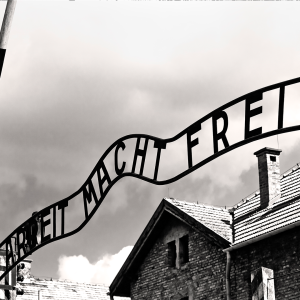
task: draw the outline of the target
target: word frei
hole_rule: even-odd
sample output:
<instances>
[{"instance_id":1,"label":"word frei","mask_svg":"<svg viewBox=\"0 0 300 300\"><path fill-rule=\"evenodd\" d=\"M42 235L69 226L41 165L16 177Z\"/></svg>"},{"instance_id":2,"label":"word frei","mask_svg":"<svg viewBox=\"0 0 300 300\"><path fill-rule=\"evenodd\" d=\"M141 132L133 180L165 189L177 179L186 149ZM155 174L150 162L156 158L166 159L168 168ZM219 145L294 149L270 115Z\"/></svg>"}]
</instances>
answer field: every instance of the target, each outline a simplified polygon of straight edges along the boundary
<instances>
[{"instance_id":1,"label":"word frei","mask_svg":"<svg viewBox=\"0 0 300 300\"><path fill-rule=\"evenodd\" d=\"M218 157L236 148L259 139L300 129L300 125L283 128L285 91L286 86L295 84L300 82L300 77L257 90L236 99L224 105L205 116L175 136L169 139L164 139L142 134L134 134L123 137L116 141L106 150L85 182L78 191L66 198L47 207L36 213L12 232L0 245L0 247L6 249L6 271L0 276L0 280L20 262L26 257L47 244L74 234L82 229L92 217L113 185L119 180L126 176L135 177L157 185L169 184L183 177ZM176 141L184 137L186 146L186 169L182 172L171 178L164 180L158 180L159 175L161 154L168 149L168 144ZM253 117L263 113L263 105L251 108L252 103L260 104L264 94L275 89L279 89L278 101L277 128L263 133L262 126L251 129L251 121ZM229 119L226 109L244 101L244 135L242 140L230 145L226 134L229 127ZM212 128L213 154L200 161L195 161L192 150L201 150L199 138L194 136L202 130L202 124L211 119ZM79 220L77 228L66 232L65 222L68 211L69 202L78 197L81 197L84 221ZM144 176L144 168L150 141L156 152L153 168L153 176ZM120 159L121 154L130 142L135 144L132 160ZM105 163L105 159L110 153L113 158L114 171L109 171ZM218 149L220 141L223 145L222 150ZM143 146L140 145L143 139ZM140 162L138 167L138 159Z\"/></svg>"}]
</instances>

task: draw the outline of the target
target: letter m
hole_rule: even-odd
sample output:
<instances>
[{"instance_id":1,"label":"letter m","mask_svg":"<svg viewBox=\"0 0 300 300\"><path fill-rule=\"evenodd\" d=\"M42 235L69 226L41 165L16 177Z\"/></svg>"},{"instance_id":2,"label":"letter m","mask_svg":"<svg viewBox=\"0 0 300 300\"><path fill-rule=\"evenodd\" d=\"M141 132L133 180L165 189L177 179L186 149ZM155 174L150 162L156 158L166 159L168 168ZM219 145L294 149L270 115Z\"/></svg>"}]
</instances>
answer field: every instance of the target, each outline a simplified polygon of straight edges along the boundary
<instances>
[{"instance_id":1,"label":"letter m","mask_svg":"<svg viewBox=\"0 0 300 300\"><path fill-rule=\"evenodd\" d=\"M83 187L83 199L85 212L85 216L87 219L88 215L87 202L90 204L92 202L92 198L94 199L96 206L98 203L98 198L93 185L92 180L90 180L87 184L87 185ZM87 189L88 186L88 191Z\"/></svg>"}]
</instances>

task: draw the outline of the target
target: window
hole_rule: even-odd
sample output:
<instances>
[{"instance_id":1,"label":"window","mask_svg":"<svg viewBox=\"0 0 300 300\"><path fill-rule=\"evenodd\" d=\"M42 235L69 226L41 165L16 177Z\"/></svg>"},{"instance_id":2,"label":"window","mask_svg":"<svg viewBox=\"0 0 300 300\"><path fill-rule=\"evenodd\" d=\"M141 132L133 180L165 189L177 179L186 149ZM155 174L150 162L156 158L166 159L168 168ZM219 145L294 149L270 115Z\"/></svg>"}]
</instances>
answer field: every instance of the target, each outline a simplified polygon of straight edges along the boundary
<instances>
[{"instance_id":1,"label":"window","mask_svg":"<svg viewBox=\"0 0 300 300\"><path fill-rule=\"evenodd\" d=\"M178 268L189 261L189 241L188 235L184 236L168 243L168 255L167 260L169 268L170 267L176 267Z\"/></svg>"},{"instance_id":2,"label":"window","mask_svg":"<svg viewBox=\"0 0 300 300\"><path fill-rule=\"evenodd\" d=\"M189 260L189 250L188 246L189 242L188 235L184 236L179 239L179 255L180 265L187 263Z\"/></svg>"},{"instance_id":3,"label":"window","mask_svg":"<svg viewBox=\"0 0 300 300\"><path fill-rule=\"evenodd\" d=\"M188 297L184 297L184 298L179 299L181 300L188 300L190 298Z\"/></svg>"},{"instance_id":4,"label":"window","mask_svg":"<svg viewBox=\"0 0 300 300\"><path fill-rule=\"evenodd\" d=\"M168 243L168 266L171 267L175 267L176 265L176 241L173 241Z\"/></svg>"}]
</instances>

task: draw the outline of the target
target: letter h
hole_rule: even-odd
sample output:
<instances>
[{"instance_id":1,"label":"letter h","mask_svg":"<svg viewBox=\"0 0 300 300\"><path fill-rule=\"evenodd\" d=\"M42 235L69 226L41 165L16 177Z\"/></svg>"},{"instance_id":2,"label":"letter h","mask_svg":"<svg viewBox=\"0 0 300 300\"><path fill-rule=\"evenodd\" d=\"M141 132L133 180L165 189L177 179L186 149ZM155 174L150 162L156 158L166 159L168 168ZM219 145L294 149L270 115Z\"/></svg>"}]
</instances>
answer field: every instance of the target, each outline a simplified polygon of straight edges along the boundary
<instances>
[{"instance_id":1,"label":"letter h","mask_svg":"<svg viewBox=\"0 0 300 300\"><path fill-rule=\"evenodd\" d=\"M142 157L140 169L139 175L142 175L143 173L144 166L147 150L148 140L146 137L145 140L144 149L139 149L140 142L140 138L137 138L137 140L134 157L132 169L132 173L135 173L136 162L137 160L137 156L141 156Z\"/></svg>"}]
</instances>

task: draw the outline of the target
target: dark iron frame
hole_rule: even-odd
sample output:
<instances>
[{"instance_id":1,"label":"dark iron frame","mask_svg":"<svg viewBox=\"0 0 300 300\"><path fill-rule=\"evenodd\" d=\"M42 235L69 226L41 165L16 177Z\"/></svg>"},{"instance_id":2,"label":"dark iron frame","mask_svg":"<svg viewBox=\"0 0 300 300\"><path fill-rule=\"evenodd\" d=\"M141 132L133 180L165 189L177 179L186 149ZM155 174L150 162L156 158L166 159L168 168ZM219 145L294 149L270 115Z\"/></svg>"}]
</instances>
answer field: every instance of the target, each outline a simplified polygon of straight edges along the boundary
<instances>
[{"instance_id":1,"label":"dark iron frame","mask_svg":"<svg viewBox=\"0 0 300 300\"><path fill-rule=\"evenodd\" d=\"M113 143L105 152L101 157L89 176L82 186L74 193L68 197L49 206L38 212L41 217L41 225L43 229L50 224L50 220L44 221L44 217L48 216L52 209L53 237L48 236L44 236L44 230L41 231L41 242L33 247L26 250L25 245L25 235L24 228L29 225L35 224L35 215L24 222L3 240L0 244L0 248L5 247L6 251L6 271L0 276L0 280L6 276L10 271L14 269L19 262L40 248L50 243L72 235L78 232L87 224L103 201L108 192L117 181L124 177L128 176L135 177L153 184L160 185L168 184L178 180L220 156L232 150L254 141L276 135L299 130L300 125L283 128L284 97L285 91L285 87L300 82L300 77L294 79L268 86L242 96L218 108L200 119L173 137L168 139L162 139L148 135L142 134L133 134L122 137ZM175 141L184 136L187 135L187 147L188 169L174 177L166 180L157 180L161 150L166 148L167 144ZM258 107L252 110L250 108L251 104L262 99L264 93L275 89L279 89L279 101L278 128L269 132L261 133L261 127L250 131L249 126L250 118L262 112L262 107ZM194 165L193 166L192 159L191 149L198 144L198 139L191 140L191 136L201 129L201 124L211 118L213 125L214 149L214 154ZM228 125L228 119L225 110L245 100L245 139L234 144L229 145L225 135ZM68 202L80 194L83 194L83 199L86 219L75 229L69 232L65 233L65 226L64 209L68 206ZM123 151L125 146L124 141L136 138L136 145L133 166L131 172L124 172L125 166L125 162L119 169L118 158L118 152L121 147ZM142 175L144 166L148 142L149 140L154 141L154 148L157 148L157 155L153 179ZM104 160L115 148L115 169L117 176L111 181L104 164ZM61 210L61 234L57 237L56 230L56 216L57 210ZM96 194L93 186L92 179L95 174L97 174L99 182L100 195L99 200ZM219 118L223 118L224 124L222 131L218 133L216 123ZM91 202L93 197L96 204L89 214L86 205ZM140 169L136 174L136 162L138 155L142 157ZM218 152L218 140L222 140L225 148ZM145 138L144 149L139 149L140 139ZM104 191L102 185L106 181L108 185ZM16 246L13 247L12 238L16 239ZM23 235L23 240L20 244L20 235ZM99 175L101 168L104 176ZM17 252L17 259L14 257ZM23 255L20 254L22 249Z\"/></svg>"}]
</instances>

